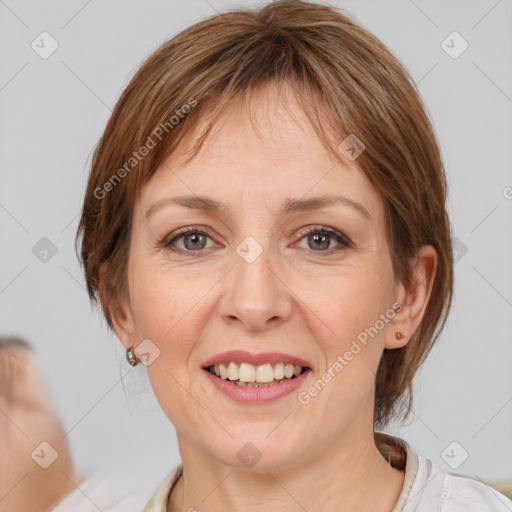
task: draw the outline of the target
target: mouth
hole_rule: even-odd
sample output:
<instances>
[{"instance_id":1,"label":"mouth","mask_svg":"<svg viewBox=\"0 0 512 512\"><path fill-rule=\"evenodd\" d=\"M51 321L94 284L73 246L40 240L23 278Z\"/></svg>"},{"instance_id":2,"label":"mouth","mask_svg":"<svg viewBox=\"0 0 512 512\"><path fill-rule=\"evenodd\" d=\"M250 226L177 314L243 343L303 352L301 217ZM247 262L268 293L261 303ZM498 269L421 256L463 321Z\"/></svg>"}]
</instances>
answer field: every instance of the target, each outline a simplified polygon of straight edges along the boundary
<instances>
[{"instance_id":1,"label":"mouth","mask_svg":"<svg viewBox=\"0 0 512 512\"><path fill-rule=\"evenodd\" d=\"M253 354L245 351L235 350L219 354L205 362L201 367L209 381L220 391L229 398L237 402L247 404L265 404L289 395L304 385L313 369L310 362L286 353L271 353Z\"/></svg>"},{"instance_id":2,"label":"mouth","mask_svg":"<svg viewBox=\"0 0 512 512\"><path fill-rule=\"evenodd\" d=\"M268 363L257 367L246 363L239 365L231 361L228 365L223 364L213 365L207 367L203 369L220 379L227 381L232 384L244 387L270 387L294 379L311 370L309 367L304 367L296 365L279 363L273 366Z\"/></svg>"}]
</instances>

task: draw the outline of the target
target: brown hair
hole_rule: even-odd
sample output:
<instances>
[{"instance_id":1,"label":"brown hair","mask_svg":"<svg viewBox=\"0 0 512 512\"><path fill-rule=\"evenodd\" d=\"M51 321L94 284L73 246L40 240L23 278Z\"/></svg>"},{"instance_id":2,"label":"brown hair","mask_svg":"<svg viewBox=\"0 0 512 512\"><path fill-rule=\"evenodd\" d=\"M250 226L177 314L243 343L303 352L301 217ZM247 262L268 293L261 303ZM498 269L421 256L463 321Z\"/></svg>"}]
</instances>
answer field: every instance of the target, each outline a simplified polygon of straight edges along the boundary
<instances>
[{"instance_id":1,"label":"brown hair","mask_svg":"<svg viewBox=\"0 0 512 512\"><path fill-rule=\"evenodd\" d=\"M147 58L123 92L95 149L76 242L81 235L81 261L84 267L88 292L92 301L100 300L107 323L112 328L111 310L117 298L127 296L126 268L128 259L133 206L145 182L152 176L160 162L173 151L183 137L208 116L209 120L195 147L195 155L218 116L237 100L258 87L270 83L289 84L322 142L334 157L343 161L343 155L327 136L328 132L342 140L353 133L366 147L357 162L386 203L389 243L395 277L404 283L409 283L412 275L408 260L424 244L431 244L438 253L437 268L430 299L420 326L408 344L400 349L384 350L376 378L375 425L384 425L394 416L407 418L412 402L412 379L443 327L451 304L453 289L452 247L449 221L445 207L447 183L436 137L416 87L409 73L378 39L348 16L326 6L301 1L285 0L271 3L258 10L238 10L217 15L193 25L165 43ZM98 290L102 263L107 263L104 290Z\"/></svg>"}]
</instances>

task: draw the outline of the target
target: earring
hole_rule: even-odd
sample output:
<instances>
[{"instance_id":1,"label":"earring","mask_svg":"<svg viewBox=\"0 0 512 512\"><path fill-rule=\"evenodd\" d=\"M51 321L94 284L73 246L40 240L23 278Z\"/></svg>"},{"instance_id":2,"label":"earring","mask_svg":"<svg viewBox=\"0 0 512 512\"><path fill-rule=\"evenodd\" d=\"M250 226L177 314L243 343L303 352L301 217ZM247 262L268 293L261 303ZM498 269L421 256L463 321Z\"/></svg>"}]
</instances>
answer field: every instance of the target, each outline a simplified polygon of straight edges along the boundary
<instances>
[{"instance_id":1,"label":"earring","mask_svg":"<svg viewBox=\"0 0 512 512\"><path fill-rule=\"evenodd\" d=\"M402 339L406 337L406 334L405 334L401 332L397 332L396 335L396 339L398 340Z\"/></svg>"},{"instance_id":2,"label":"earring","mask_svg":"<svg viewBox=\"0 0 512 512\"><path fill-rule=\"evenodd\" d=\"M126 357L128 362L131 366L135 366L137 365L139 361L136 356L133 350L133 345L131 345L126 351Z\"/></svg>"}]
</instances>

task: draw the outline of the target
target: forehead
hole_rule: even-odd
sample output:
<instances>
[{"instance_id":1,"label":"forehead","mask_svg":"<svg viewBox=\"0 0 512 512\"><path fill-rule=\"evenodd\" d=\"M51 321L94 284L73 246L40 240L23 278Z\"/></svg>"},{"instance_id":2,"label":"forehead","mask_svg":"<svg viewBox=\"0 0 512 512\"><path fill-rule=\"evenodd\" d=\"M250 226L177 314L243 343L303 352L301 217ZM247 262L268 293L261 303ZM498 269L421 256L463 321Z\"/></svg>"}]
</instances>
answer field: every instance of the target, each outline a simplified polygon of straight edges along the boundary
<instances>
[{"instance_id":1,"label":"forehead","mask_svg":"<svg viewBox=\"0 0 512 512\"><path fill-rule=\"evenodd\" d=\"M205 119L190 132L186 134L174 152L161 163L154 174L143 187L140 206L145 212L154 203L166 197L185 195L197 195L213 197L226 206L264 207L268 210L277 212L285 198L310 198L320 195L338 193L364 204L372 217L382 212L382 199L355 161L343 163L328 151L322 143L305 113L291 94L270 85L261 88L253 93L248 100L242 98L235 103L219 118L199 151L193 158L189 159L191 148L204 127ZM340 143L331 135L334 148Z\"/></svg>"}]
</instances>

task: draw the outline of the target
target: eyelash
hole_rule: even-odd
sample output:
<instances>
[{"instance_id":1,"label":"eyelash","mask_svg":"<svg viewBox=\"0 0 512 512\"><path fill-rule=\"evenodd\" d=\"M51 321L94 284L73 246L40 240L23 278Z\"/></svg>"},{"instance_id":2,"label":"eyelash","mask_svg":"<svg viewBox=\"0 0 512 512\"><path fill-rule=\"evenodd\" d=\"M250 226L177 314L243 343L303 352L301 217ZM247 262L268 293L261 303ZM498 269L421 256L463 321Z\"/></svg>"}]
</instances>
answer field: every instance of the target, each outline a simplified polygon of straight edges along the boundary
<instances>
[{"instance_id":1,"label":"eyelash","mask_svg":"<svg viewBox=\"0 0 512 512\"><path fill-rule=\"evenodd\" d=\"M340 247L319 251L307 249L308 253L319 254L317 253L332 254L340 250L353 247L352 243L347 237L332 229L324 226L311 226L301 231L299 241L313 233L328 235L335 239L340 245ZM169 241L169 237L165 237L157 242L158 247L163 247L177 253L186 254L194 257L201 256L205 249L194 251L173 248L171 245L181 238L189 234L197 234L206 236L211 238L208 233L194 226L190 226L178 230Z\"/></svg>"}]
</instances>

